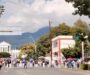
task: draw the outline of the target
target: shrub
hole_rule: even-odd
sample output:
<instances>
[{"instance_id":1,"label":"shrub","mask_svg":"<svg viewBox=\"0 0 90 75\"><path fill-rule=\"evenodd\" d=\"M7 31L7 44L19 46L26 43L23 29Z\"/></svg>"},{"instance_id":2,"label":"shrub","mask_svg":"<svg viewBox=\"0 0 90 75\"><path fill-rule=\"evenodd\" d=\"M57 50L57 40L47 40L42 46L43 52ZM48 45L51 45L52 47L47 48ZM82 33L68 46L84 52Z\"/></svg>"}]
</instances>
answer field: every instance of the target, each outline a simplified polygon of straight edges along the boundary
<instances>
[{"instance_id":1,"label":"shrub","mask_svg":"<svg viewBox=\"0 0 90 75\"><path fill-rule=\"evenodd\" d=\"M80 69L85 70L90 70L90 64L80 64Z\"/></svg>"},{"instance_id":2,"label":"shrub","mask_svg":"<svg viewBox=\"0 0 90 75\"><path fill-rule=\"evenodd\" d=\"M10 53L4 52L0 52L0 58L6 58L11 56Z\"/></svg>"},{"instance_id":3,"label":"shrub","mask_svg":"<svg viewBox=\"0 0 90 75\"><path fill-rule=\"evenodd\" d=\"M88 64L88 70L90 70L90 64Z\"/></svg>"},{"instance_id":4,"label":"shrub","mask_svg":"<svg viewBox=\"0 0 90 75\"><path fill-rule=\"evenodd\" d=\"M61 50L63 51L62 52L66 59L67 58L71 57L74 58L80 58L81 56L81 50L78 48L65 48Z\"/></svg>"}]
</instances>

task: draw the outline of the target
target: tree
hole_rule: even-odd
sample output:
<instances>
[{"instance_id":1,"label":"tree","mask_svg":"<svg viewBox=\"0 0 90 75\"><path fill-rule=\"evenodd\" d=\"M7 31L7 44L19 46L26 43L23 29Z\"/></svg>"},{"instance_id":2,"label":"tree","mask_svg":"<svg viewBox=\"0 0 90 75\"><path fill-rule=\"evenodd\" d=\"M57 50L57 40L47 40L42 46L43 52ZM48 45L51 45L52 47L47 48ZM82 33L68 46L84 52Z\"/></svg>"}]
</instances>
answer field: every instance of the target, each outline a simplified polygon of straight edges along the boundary
<instances>
[{"instance_id":1,"label":"tree","mask_svg":"<svg viewBox=\"0 0 90 75\"><path fill-rule=\"evenodd\" d=\"M77 8L73 14L75 15L78 14L81 16L81 15L85 15L89 17L90 19L90 0L64 0L67 2L71 2L72 3L74 8Z\"/></svg>"},{"instance_id":2,"label":"tree","mask_svg":"<svg viewBox=\"0 0 90 75\"><path fill-rule=\"evenodd\" d=\"M37 53L38 57L41 56L43 56L47 55L50 51L50 39L48 34L43 36L37 41Z\"/></svg>"},{"instance_id":3,"label":"tree","mask_svg":"<svg viewBox=\"0 0 90 75\"><path fill-rule=\"evenodd\" d=\"M3 14L4 10L5 10L3 5L0 5L0 16Z\"/></svg>"},{"instance_id":4,"label":"tree","mask_svg":"<svg viewBox=\"0 0 90 75\"><path fill-rule=\"evenodd\" d=\"M26 54L28 59L30 57L34 58L35 52L35 45L33 44L25 44L21 46L20 49L21 50L19 55L20 59L22 55Z\"/></svg>"},{"instance_id":5,"label":"tree","mask_svg":"<svg viewBox=\"0 0 90 75\"><path fill-rule=\"evenodd\" d=\"M80 19L76 21L71 29L73 30L70 32L75 33L86 33L88 35L90 33L89 28L86 22L85 22Z\"/></svg>"},{"instance_id":6,"label":"tree","mask_svg":"<svg viewBox=\"0 0 90 75\"><path fill-rule=\"evenodd\" d=\"M54 36L63 35L69 35L70 33L70 28L72 28L65 23L61 23L60 25L59 23L59 26L52 28L51 33L52 35L53 33L52 38L54 34Z\"/></svg>"},{"instance_id":7,"label":"tree","mask_svg":"<svg viewBox=\"0 0 90 75\"><path fill-rule=\"evenodd\" d=\"M65 58L70 58L68 57L76 58L80 58L81 56L81 50L78 48L66 48L62 49L62 51L63 55L64 53Z\"/></svg>"},{"instance_id":8,"label":"tree","mask_svg":"<svg viewBox=\"0 0 90 75\"><path fill-rule=\"evenodd\" d=\"M83 40L86 43L85 40L87 41L88 40L88 38L85 38L85 36L89 36L89 33L90 33L87 23L81 20L80 19L75 22L74 26L72 27L72 33L75 33L73 35L75 40L76 40L76 47L82 47L80 45ZM86 39L87 39L87 40Z\"/></svg>"}]
</instances>

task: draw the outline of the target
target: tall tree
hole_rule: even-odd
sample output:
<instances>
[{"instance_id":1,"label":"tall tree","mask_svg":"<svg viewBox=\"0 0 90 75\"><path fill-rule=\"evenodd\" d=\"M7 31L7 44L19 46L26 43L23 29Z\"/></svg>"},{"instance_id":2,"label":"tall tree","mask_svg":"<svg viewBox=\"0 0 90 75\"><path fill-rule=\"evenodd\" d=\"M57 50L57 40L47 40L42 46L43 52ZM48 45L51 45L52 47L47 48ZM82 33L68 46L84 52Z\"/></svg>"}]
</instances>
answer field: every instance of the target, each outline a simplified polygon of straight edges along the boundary
<instances>
[{"instance_id":1,"label":"tall tree","mask_svg":"<svg viewBox=\"0 0 90 75\"><path fill-rule=\"evenodd\" d=\"M73 33L78 33L76 32L85 33L88 35L89 31L88 24L85 22L79 19L80 20L77 20L74 24L72 28Z\"/></svg>"},{"instance_id":2,"label":"tall tree","mask_svg":"<svg viewBox=\"0 0 90 75\"><path fill-rule=\"evenodd\" d=\"M5 10L3 5L0 5L0 16L3 14L4 10Z\"/></svg>"},{"instance_id":3,"label":"tall tree","mask_svg":"<svg viewBox=\"0 0 90 75\"><path fill-rule=\"evenodd\" d=\"M72 3L74 8L76 8L75 12L73 13L74 15L79 14L81 17L81 15L85 15L89 17L90 19L90 0L64 0L67 2L71 2Z\"/></svg>"},{"instance_id":4,"label":"tall tree","mask_svg":"<svg viewBox=\"0 0 90 75\"><path fill-rule=\"evenodd\" d=\"M69 35L70 33L70 28L72 28L65 23L61 23L63 24L59 24L59 26L52 28L51 33L51 34L55 36L62 35Z\"/></svg>"},{"instance_id":5,"label":"tall tree","mask_svg":"<svg viewBox=\"0 0 90 75\"><path fill-rule=\"evenodd\" d=\"M37 52L38 58L40 56L44 56L50 52L50 39L48 34L43 36L37 41Z\"/></svg>"}]
</instances>

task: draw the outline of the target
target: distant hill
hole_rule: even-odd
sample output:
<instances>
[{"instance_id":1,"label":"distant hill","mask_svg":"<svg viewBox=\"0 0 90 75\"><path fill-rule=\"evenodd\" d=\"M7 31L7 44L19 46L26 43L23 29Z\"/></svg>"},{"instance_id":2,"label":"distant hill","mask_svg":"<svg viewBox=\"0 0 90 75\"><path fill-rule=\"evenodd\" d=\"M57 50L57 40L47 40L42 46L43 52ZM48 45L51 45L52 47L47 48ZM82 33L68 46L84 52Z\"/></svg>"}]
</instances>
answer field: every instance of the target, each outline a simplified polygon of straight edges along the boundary
<instances>
[{"instance_id":1,"label":"distant hill","mask_svg":"<svg viewBox=\"0 0 90 75\"><path fill-rule=\"evenodd\" d=\"M34 41L39 39L42 35L46 34L49 30L48 27L45 27L41 29L34 33L30 33L28 32L24 33L21 35L0 35L0 42L5 41L11 44L12 46L12 48L17 48L21 46L22 44L29 43L33 42L34 39Z\"/></svg>"}]
</instances>

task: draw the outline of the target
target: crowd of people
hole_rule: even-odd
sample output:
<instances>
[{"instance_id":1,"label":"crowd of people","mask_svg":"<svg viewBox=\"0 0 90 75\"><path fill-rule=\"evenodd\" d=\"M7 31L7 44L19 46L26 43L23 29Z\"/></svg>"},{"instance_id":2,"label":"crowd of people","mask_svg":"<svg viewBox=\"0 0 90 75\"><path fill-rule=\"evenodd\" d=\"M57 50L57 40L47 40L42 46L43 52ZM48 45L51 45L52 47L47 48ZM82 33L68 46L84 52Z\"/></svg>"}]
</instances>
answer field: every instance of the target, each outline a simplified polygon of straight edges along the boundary
<instances>
[{"instance_id":1,"label":"crowd of people","mask_svg":"<svg viewBox=\"0 0 90 75\"><path fill-rule=\"evenodd\" d=\"M21 59L13 59L13 60L9 58L5 58L3 59L4 58L0 59L0 70L3 66L6 67L20 67L27 68L27 66L30 67L48 67L50 63L48 62L50 61L46 61L42 60L44 61L40 60L35 60L31 58L29 60L23 59L19 60Z\"/></svg>"},{"instance_id":2,"label":"crowd of people","mask_svg":"<svg viewBox=\"0 0 90 75\"><path fill-rule=\"evenodd\" d=\"M0 58L0 69L4 66L10 67L11 61L11 59L9 58L5 59L7 58Z\"/></svg>"},{"instance_id":3,"label":"crowd of people","mask_svg":"<svg viewBox=\"0 0 90 75\"><path fill-rule=\"evenodd\" d=\"M27 68L27 66L30 67L44 67L49 66L49 61L36 60L35 60L31 58L28 60L24 59L20 60L16 59L12 61L12 66L17 67L22 67Z\"/></svg>"},{"instance_id":4,"label":"crowd of people","mask_svg":"<svg viewBox=\"0 0 90 75\"><path fill-rule=\"evenodd\" d=\"M50 67L51 66L51 62L50 62L47 60L35 60L31 58L29 60L23 59L19 60L21 59L15 59L11 60L10 58L3 58L5 59L0 58L0 68L1 70L2 66L7 67L20 67L24 68L33 67ZM79 65L81 62L77 60L66 60L62 63L64 68L79 68ZM56 62L52 62L53 67L58 67L58 62L54 61ZM90 65L90 62L89 63Z\"/></svg>"},{"instance_id":5,"label":"crowd of people","mask_svg":"<svg viewBox=\"0 0 90 75\"><path fill-rule=\"evenodd\" d=\"M63 62L65 63L64 64L65 68L79 68L79 64L81 63L76 60L67 60Z\"/></svg>"}]
</instances>

